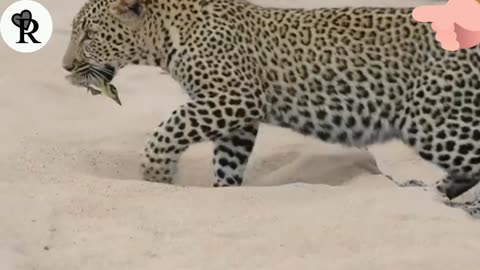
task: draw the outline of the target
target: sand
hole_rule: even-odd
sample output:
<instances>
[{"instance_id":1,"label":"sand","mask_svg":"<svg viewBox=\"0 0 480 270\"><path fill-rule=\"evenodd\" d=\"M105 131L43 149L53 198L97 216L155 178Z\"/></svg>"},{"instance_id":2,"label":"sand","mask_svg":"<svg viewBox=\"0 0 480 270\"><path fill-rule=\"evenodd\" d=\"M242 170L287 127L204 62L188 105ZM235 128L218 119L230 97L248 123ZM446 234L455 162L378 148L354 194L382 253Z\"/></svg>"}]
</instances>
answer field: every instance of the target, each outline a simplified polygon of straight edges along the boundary
<instances>
[{"instance_id":1,"label":"sand","mask_svg":"<svg viewBox=\"0 0 480 270\"><path fill-rule=\"evenodd\" d=\"M191 147L180 162L180 172L175 185L151 183L139 180L139 159L147 134L174 109L188 99L171 78L155 68L131 67L122 70L114 82L119 89L123 107L104 97L87 95L85 90L69 85L61 68L61 58L67 44L70 21L84 0L43 0L54 19L54 34L49 44L39 52L27 55L15 53L0 41L0 150L0 270L10 270L191 269L351 269L380 270L477 269L480 262L480 224L461 210L444 206L433 193L419 188L399 188L380 172L392 175L398 182L413 178L432 183L443 176L443 172L418 157L407 147L396 141L372 147L369 152L327 144L278 128L262 126L254 154L248 168L246 186L237 188L215 189L210 187L213 180L211 166L212 144L206 143ZM254 2L272 6L311 7L355 5L405 5L428 3L424 1L324 1L258 0ZM0 10L4 10L14 0L1 0ZM475 196L476 188L458 200Z\"/></svg>"}]
</instances>

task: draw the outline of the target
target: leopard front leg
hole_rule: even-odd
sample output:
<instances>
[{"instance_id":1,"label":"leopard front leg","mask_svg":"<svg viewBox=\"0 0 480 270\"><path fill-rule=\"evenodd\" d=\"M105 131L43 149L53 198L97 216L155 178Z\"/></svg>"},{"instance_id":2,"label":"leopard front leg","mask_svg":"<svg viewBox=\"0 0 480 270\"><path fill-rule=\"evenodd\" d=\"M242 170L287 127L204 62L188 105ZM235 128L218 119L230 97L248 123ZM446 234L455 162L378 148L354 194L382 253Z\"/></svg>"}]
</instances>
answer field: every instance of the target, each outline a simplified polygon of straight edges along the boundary
<instances>
[{"instance_id":1,"label":"leopard front leg","mask_svg":"<svg viewBox=\"0 0 480 270\"><path fill-rule=\"evenodd\" d=\"M144 180L152 182L162 182L171 184L177 168L176 167L178 161L181 155L187 148L189 144L181 144L176 135L187 127L185 123L180 126L171 125L178 113L176 110L169 120L160 124L155 130L152 136L147 143L144 149L144 159L141 166Z\"/></svg>"},{"instance_id":2,"label":"leopard front leg","mask_svg":"<svg viewBox=\"0 0 480 270\"><path fill-rule=\"evenodd\" d=\"M248 161L253 149L258 131L258 124L253 124L240 129L224 137L215 140L214 155L214 160L213 158L215 180L214 187L238 186L242 185L244 178L244 174Z\"/></svg>"},{"instance_id":3,"label":"leopard front leg","mask_svg":"<svg viewBox=\"0 0 480 270\"><path fill-rule=\"evenodd\" d=\"M256 126L257 120L247 113L243 114L244 108L236 108L229 105L228 110L238 110L242 111L241 117L235 116L226 116L221 113L226 108L221 106L217 106L217 102L195 101L186 104L175 110L167 121L159 125L154 132L153 136L148 142L145 148L144 162L142 163L143 179L152 182L157 182L172 183L177 169L177 163L181 156L190 145L205 141L212 141L216 143L218 156L218 166L224 166L227 159L231 167L233 160L224 156L229 150L236 154L235 159L241 156L240 154L246 155L246 149L250 149L254 145L243 145L244 149L241 149L241 144L245 144L247 140L255 139L253 135L257 131ZM228 181L226 175L233 177L237 174L237 180L243 172L246 161L241 158L235 172L227 172L225 169L225 181ZM219 170L216 170L217 177L221 177L218 174ZM216 106L216 108L212 110L212 106Z\"/></svg>"}]
</instances>

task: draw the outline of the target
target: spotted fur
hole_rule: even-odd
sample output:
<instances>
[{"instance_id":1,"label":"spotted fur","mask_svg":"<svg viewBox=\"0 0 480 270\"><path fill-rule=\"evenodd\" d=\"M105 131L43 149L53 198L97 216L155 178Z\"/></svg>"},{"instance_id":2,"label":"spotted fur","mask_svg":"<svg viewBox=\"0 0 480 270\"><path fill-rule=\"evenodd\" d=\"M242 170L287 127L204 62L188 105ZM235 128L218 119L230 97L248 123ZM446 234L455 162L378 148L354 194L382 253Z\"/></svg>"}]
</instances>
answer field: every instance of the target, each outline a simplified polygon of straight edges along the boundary
<instances>
[{"instance_id":1,"label":"spotted fur","mask_svg":"<svg viewBox=\"0 0 480 270\"><path fill-rule=\"evenodd\" d=\"M411 19L412 8L362 7L355 8L283 9L260 7L245 1L224 0L90 0L74 18L72 40L63 64L68 68L78 63L113 66L117 70L127 65L147 65L160 67L168 72L189 94L191 101L181 106L164 122L156 128L145 148L145 160L142 166L144 179L150 181L172 183L178 161L184 151L192 144L207 141L214 141L214 186L233 186L242 184L245 169L255 144L259 123L281 126L326 142L358 147L399 139L414 149L423 158L443 168L449 175L437 183L437 189L451 200L478 184L480 177L480 47L450 53L441 49L428 25L417 23Z\"/></svg>"}]
</instances>

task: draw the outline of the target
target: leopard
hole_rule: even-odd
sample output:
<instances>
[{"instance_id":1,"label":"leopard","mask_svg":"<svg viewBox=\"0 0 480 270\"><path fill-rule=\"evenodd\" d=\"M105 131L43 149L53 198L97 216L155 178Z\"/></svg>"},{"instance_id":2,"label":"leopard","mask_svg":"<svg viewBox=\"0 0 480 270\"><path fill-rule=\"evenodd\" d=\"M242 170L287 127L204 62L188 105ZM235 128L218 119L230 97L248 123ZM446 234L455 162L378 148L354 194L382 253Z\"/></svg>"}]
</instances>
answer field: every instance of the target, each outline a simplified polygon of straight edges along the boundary
<instances>
[{"instance_id":1,"label":"leopard","mask_svg":"<svg viewBox=\"0 0 480 270\"><path fill-rule=\"evenodd\" d=\"M188 101L174 109L168 119L159 122L149 135L142 155L141 174L144 181L173 184L180 157L192 145L204 142L213 143L213 187L237 187L243 185L245 174L261 125L270 125L291 130L303 136L315 138L323 142L349 147L363 148L397 139L413 150L422 159L442 169L445 175L432 186L453 207L460 207L476 218L480 215L480 201L454 204L453 200L470 190L480 181L480 47L474 47L453 52L442 49L429 25L412 20L413 7L386 7L378 6L303 8L284 8L264 6L243 0L88 0L73 18L70 40L63 59L63 68L67 71L73 84L83 86L103 80L109 82L126 66L139 65L159 68L173 78L189 97ZM88 65L92 74L76 73L76 67Z\"/></svg>"}]
</instances>

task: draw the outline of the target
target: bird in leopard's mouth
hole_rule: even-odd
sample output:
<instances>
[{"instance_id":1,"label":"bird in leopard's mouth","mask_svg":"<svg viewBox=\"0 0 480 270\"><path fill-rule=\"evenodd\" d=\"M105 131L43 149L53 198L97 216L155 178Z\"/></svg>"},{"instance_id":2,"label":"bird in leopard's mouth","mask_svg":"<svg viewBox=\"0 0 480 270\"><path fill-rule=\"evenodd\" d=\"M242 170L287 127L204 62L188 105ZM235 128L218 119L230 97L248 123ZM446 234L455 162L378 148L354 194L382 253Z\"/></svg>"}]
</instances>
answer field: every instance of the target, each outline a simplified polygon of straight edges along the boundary
<instances>
[{"instance_id":1,"label":"bird in leopard's mouth","mask_svg":"<svg viewBox=\"0 0 480 270\"><path fill-rule=\"evenodd\" d=\"M74 85L88 88L87 89L87 93L91 93L93 95L103 95L108 97L115 101L117 104L122 105L118 95L118 91L114 85L110 83L113 79L115 75L115 69L109 65L103 66L88 64L78 64L66 78Z\"/></svg>"}]
</instances>

